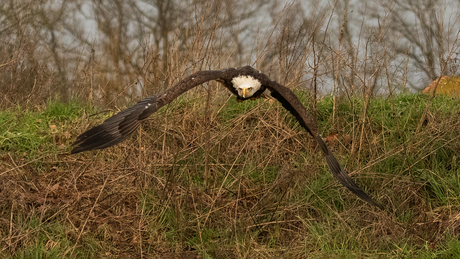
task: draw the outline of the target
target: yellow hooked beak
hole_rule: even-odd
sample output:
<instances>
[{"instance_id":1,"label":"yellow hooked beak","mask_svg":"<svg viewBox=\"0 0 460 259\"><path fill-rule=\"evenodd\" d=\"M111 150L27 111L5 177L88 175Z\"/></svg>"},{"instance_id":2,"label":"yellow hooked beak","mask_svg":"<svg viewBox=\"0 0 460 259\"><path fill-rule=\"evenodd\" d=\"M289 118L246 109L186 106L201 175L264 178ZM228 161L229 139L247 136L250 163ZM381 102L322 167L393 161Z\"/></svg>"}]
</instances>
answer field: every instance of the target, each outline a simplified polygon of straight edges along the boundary
<instances>
[{"instance_id":1,"label":"yellow hooked beak","mask_svg":"<svg viewBox=\"0 0 460 259\"><path fill-rule=\"evenodd\" d=\"M242 92L243 98L245 98L247 94L247 88L242 88Z\"/></svg>"}]
</instances>

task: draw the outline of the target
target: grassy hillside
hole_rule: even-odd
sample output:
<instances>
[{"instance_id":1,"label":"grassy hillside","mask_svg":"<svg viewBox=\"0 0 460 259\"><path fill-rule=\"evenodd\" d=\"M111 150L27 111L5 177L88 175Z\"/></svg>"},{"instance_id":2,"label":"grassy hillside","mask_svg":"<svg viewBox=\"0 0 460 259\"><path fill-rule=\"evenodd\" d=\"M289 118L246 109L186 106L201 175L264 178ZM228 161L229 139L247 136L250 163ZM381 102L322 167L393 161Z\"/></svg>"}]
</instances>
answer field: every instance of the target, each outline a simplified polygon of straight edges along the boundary
<instances>
[{"instance_id":1,"label":"grassy hillside","mask_svg":"<svg viewBox=\"0 0 460 259\"><path fill-rule=\"evenodd\" d=\"M70 156L71 144L80 133L100 123L117 111L102 111L77 103L49 102L46 106L28 110L18 107L0 112L0 207L0 253L2 258L114 258L139 258L143 255L158 258L263 258L269 257L292 258L380 258L449 258L455 255L460 256L460 170L459 163L460 137L460 103L455 99L440 96L431 100L425 95L404 95L386 98L340 100L335 114L330 97L320 100L314 110L323 136L328 136L328 144L359 185L385 207L385 212L366 204L340 185L332 176L314 141L278 103L265 99L239 103L227 94L217 94L208 104L206 95L191 95L181 98L152 116L133 137L117 146ZM296 92L308 108L312 109L311 101L306 93Z\"/></svg>"}]
</instances>

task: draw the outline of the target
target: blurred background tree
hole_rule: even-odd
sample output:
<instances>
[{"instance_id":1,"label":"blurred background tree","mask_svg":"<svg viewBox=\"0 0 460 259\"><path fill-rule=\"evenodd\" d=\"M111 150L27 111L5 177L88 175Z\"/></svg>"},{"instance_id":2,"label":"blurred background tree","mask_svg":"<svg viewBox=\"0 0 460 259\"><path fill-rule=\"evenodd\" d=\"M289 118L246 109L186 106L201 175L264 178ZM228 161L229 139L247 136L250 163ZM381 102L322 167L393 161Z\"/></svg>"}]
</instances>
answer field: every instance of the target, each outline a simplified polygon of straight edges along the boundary
<instances>
[{"instance_id":1,"label":"blurred background tree","mask_svg":"<svg viewBox=\"0 0 460 259\"><path fill-rule=\"evenodd\" d=\"M255 0L234 1L176 0L8 0L0 2L0 106L5 107L43 102L50 98L59 98L63 101L76 98L98 105L112 105L163 90L185 75L198 70L253 65L290 87L312 88L315 95L333 94L338 95L362 94L368 96L406 90L417 91L442 74L456 75L459 25L458 3L439 0L368 2L338 0L333 2L314 0L305 1Z\"/></svg>"}]
</instances>

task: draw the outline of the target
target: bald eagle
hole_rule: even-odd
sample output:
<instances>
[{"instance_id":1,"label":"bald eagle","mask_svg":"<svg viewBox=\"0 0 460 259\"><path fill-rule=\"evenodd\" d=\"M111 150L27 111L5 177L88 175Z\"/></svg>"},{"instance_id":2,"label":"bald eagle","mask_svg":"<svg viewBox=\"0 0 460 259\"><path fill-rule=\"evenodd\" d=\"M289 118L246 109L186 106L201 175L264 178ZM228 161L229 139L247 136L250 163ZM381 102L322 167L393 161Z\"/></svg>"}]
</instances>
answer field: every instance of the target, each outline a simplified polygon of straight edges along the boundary
<instances>
[{"instance_id":1,"label":"bald eagle","mask_svg":"<svg viewBox=\"0 0 460 259\"><path fill-rule=\"evenodd\" d=\"M95 149L103 149L117 144L123 141L131 135L139 126L141 122L162 107L170 103L180 95L189 90L210 80L214 80L219 82L235 95L238 101L243 101L248 99L260 97L264 91L268 90L271 96L276 99L293 115L294 115L300 124L317 142L328 165L333 175L338 181L361 199L383 210L383 206L375 201L360 188L340 165L321 137L318 130L317 124L294 93L288 88L272 80L266 75L249 66L244 67L210 71L201 71L194 73L167 90L163 93L154 95L143 99L133 106L107 119L100 125L90 129L79 136L73 144L72 154Z\"/></svg>"}]
</instances>

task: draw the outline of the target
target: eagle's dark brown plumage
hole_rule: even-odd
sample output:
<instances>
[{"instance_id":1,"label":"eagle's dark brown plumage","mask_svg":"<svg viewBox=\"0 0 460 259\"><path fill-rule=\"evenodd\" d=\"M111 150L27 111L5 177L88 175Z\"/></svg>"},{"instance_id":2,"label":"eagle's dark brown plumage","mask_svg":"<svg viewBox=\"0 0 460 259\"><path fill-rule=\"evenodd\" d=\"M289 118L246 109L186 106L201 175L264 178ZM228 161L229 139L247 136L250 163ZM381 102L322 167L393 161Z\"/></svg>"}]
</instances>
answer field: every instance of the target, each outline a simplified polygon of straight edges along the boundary
<instances>
[{"instance_id":1,"label":"eagle's dark brown plumage","mask_svg":"<svg viewBox=\"0 0 460 259\"><path fill-rule=\"evenodd\" d=\"M294 115L302 127L311 134L319 145L323 155L334 177L342 184L363 200L383 210L383 206L375 201L364 192L352 179L340 165L319 134L317 124L294 93L288 88L272 80L262 73L249 66L239 68L232 68L223 70L207 71L203 71L197 72L187 77L161 94L157 94L140 101L135 105L109 118L100 125L89 130L80 135L73 144L72 154L89 150L106 148L117 144L121 142L131 135L139 126L141 122L159 109L165 105L170 103L180 95L194 87L211 80L215 80L221 83L233 93L240 100L245 100L254 97L259 97L267 88L270 92L271 96L278 100L290 113ZM236 89L232 84L232 79L239 76L249 76L259 81L261 86L253 95L247 98L242 98Z\"/></svg>"}]
</instances>

